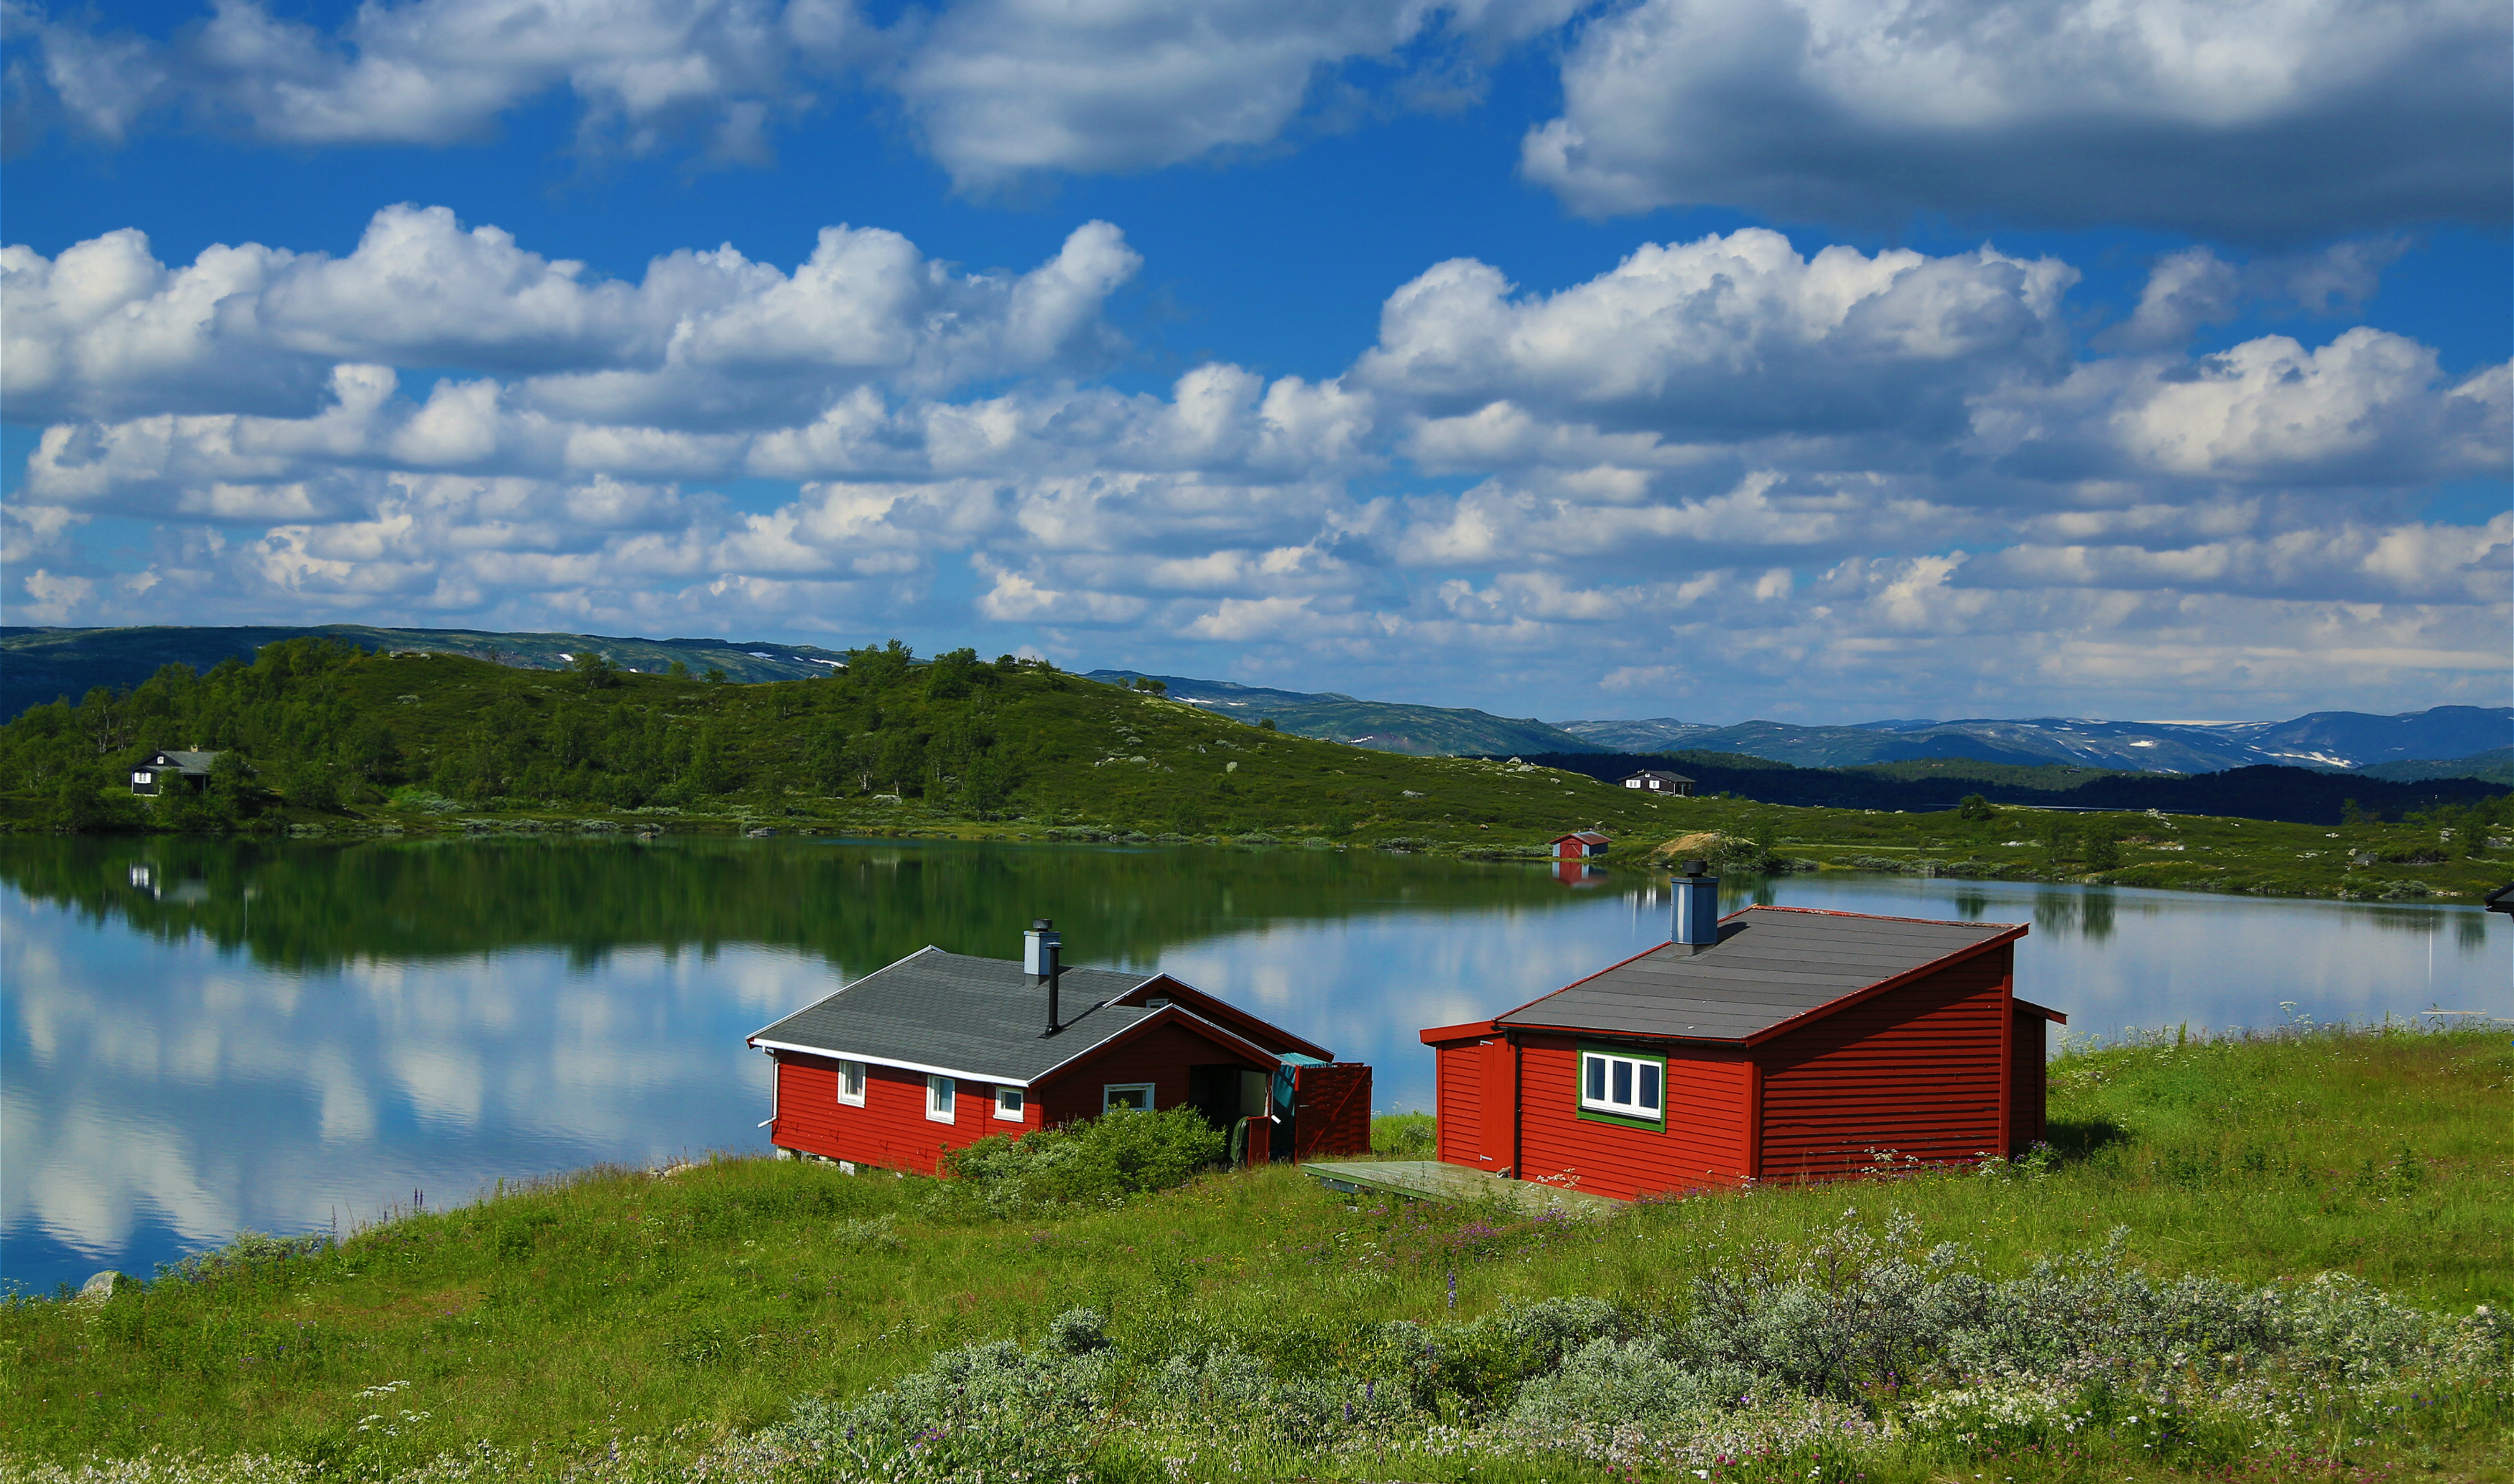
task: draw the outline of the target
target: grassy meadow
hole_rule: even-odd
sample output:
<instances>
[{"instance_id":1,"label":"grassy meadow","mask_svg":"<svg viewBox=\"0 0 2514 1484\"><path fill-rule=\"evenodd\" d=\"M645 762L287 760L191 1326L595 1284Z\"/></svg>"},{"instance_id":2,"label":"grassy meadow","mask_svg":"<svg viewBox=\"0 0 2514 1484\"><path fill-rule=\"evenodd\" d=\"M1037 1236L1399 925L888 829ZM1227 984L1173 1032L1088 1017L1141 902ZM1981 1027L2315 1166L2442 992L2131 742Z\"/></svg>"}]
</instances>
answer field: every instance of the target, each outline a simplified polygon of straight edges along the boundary
<instances>
[{"instance_id":1,"label":"grassy meadow","mask_svg":"<svg viewBox=\"0 0 2514 1484\"><path fill-rule=\"evenodd\" d=\"M582 1173L295 1249L256 1240L99 1303L19 1295L0 1313L0 1477L417 1477L1632 1479L2028 1479L2513 1477L2514 1052L2504 1031L2380 1030L2154 1042L2068 1052L2052 1066L2052 1147L2011 1166L1914 1171L1884 1157L1872 1182L1645 1200L1597 1222L1334 1196L1285 1167L1215 1175L1121 1201L988 1208L945 1183L758 1159ZM1985 1360L1983 1317L2041 1304L2019 1334L2114 1326L2044 1360ZM1743 1391L1675 1419L1664 1407L1702 1375ZM1375 1131L1390 1154L1419 1154L1428 1121L1415 1114ZM1793 1346L1832 1325L1854 1339L1813 1373Z\"/></svg>"}]
</instances>

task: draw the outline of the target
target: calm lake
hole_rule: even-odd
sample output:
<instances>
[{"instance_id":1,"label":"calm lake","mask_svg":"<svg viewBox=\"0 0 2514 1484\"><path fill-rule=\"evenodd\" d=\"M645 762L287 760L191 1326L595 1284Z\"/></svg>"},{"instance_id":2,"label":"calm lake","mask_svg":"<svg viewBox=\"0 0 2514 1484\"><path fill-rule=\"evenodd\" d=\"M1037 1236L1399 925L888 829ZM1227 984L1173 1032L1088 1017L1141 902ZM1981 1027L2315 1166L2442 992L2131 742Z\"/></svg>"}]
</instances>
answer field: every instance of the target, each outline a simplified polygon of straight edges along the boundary
<instances>
[{"instance_id":1,"label":"calm lake","mask_svg":"<svg viewBox=\"0 0 2514 1484\"><path fill-rule=\"evenodd\" d=\"M1430 1106L1432 1063L1415 1030L1497 1013L1666 939L1666 883L1623 874L1563 881L1554 870L1354 853L994 846L778 838L260 844L171 840L0 840L0 1279L38 1292L108 1265L139 1273L234 1233L350 1226L394 1206L463 1202L495 1182L605 1161L636 1164L760 1144L768 1063L742 1042L756 1027L922 945L1017 958L1021 927L1044 914L1063 929L1068 963L1168 972L1374 1066L1381 1111ZM2071 1016L2071 1034L2406 1017L2436 1006L2514 1018L2514 924L2476 910L1829 874L1729 883L1725 906L1766 902L2034 925L2018 951L2018 992Z\"/></svg>"}]
</instances>

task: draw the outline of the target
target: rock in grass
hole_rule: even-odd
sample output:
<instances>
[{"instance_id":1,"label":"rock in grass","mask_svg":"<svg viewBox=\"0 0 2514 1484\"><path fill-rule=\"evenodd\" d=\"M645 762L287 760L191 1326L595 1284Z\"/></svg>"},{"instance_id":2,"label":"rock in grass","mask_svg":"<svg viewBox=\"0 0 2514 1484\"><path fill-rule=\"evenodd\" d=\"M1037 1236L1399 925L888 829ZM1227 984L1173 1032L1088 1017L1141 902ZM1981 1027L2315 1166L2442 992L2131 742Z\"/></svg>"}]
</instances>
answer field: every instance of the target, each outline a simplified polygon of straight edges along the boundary
<instances>
[{"instance_id":1,"label":"rock in grass","mask_svg":"<svg viewBox=\"0 0 2514 1484\"><path fill-rule=\"evenodd\" d=\"M135 1286L137 1282L118 1270L106 1269L98 1272L85 1281L77 1297L80 1302L100 1303L108 1300L126 1286Z\"/></svg>"}]
</instances>

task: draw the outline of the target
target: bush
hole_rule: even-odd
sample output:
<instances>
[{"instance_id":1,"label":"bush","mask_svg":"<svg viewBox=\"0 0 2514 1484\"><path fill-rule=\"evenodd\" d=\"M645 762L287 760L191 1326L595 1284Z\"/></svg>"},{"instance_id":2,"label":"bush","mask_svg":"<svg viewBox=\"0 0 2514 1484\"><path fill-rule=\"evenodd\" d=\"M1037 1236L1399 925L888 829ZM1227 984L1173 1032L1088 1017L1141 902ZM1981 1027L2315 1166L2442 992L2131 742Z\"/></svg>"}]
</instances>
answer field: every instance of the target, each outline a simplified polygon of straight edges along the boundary
<instances>
[{"instance_id":1,"label":"bush","mask_svg":"<svg viewBox=\"0 0 2514 1484\"><path fill-rule=\"evenodd\" d=\"M844 1477L851 1463L867 1476L890 1479L1064 1479L1086 1471L1113 1385L1115 1353L1103 1348L1073 1355L1052 1348L1030 1352L1007 1341L969 1345L938 1355L922 1370L846 1409L811 1397L795 1403L791 1421L776 1431L779 1440L807 1446L838 1462Z\"/></svg>"},{"instance_id":2,"label":"bush","mask_svg":"<svg viewBox=\"0 0 2514 1484\"><path fill-rule=\"evenodd\" d=\"M1688 1369L1668 1358L1652 1342L1599 1339L1579 1346L1551 1374L1539 1376L1524 1386L1503 1420L1508 1427L1534 1436L1570 1432L1581 1427L1635 1430L1652 1439L1681 1437L1752 1391L1753 1378L1734 1368Z\"/></svg>"},{"instance_id":3,"label":"bush","mask_svg":"<svg viewBox=\"0 0 2514 1484\"><path fill-rule=\"evenodd\" d=\"M1226 1138L1192 1107L1156 1111L1123 1110L1015 1138L994 1135L946 1155L945 1167L958 1184L938 1189L937 1200L946 1205L974 1200L997 1215L1042 1206L1121 1202L1135 1195L1179 1185L1223 1160Z\"/></svg>"}]
</instances>

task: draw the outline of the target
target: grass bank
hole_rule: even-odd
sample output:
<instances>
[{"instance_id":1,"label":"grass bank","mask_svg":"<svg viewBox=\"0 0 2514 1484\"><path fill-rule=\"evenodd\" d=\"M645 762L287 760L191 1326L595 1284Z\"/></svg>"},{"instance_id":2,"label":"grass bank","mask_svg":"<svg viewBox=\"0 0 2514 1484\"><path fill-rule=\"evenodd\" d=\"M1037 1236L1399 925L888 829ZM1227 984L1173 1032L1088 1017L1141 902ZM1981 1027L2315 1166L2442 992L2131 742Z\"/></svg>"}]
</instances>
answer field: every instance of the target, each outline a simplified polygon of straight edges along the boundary
<instances>
[{"instance_id":1,"label":"grass bank","mask_svg":"<svg viewBox=\"0 0 2514 1484\"><path fill-rule=\"evenodd\" d=\"M2501 1032L2380 1031L2150 1043L2068 1054L2053 1066L2051 1156L1985 1171L1884 1171L1874 1183L1642 1202L1601 1223L1333 1197L1284 1169L1212 1177L1119 1204L993 1217L931 1182L760 1160L724 1160L663 1173L593 1170L291 1254L254 1243L99 1304L18 1297L0 1312L0 1453L12 1477L49 1477L57 1465L198 1454L211 1478L265 1455L269 1476L493 1476L581 1469L588 1476L844 1477L1858 1478L2509 1477L2514 1333L2474 1312L2514 1305L2514 1052ZM1820 1376L1788 1344L1837 1330L1847 1339ZM2075 1337L2048 1357L1991 1333ZM1420 1117L1383 1135L1418 1142Z\"/></svg>"}]
</instances>

